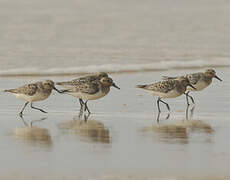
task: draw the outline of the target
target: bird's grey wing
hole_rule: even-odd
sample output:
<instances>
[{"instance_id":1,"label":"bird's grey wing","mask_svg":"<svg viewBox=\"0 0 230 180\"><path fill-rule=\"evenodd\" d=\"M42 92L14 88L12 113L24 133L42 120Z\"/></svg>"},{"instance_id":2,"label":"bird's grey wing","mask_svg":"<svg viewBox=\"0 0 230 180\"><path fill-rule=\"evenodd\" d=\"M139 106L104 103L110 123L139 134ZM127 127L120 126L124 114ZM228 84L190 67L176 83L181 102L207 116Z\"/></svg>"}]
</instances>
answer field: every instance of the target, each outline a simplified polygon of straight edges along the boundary
<instances>
[{"instance_id":1,"label":"bird's grey wing","mask_svg":"<svg viewBox=\"0 0 230 180\"><path fill-rule=\"evenodd\" d=\"M164 80L177 79L179 77L174 77L166 76L162 76L163 81Z\"/></svg>"},{"instance_id":2,"label":"bird's grey wing","mask_svg":"<svg viewBox=\"0 0 230 180\"><path fill-rule=\"evenodd\" d=\"M170 91L175 88L176 85L175 80L166 80L168 81L163 81L153 84L146 86L145 89L147 90L159 92L166 93Z\"/></svg>"},{"instance_id":3,"label":"bird's grey wing","mask_svg":"<svg viewBox=\"0 0 230 180\"><path fill-rule=\"evenodd\" d=\"M87 83L79 83L74 86L68 86L70 87L66 88L66 92L72 93L76 92L80 92L89 94L93 94L97 93L100 89L99 88L99 83L95 82L89 82Z\"/></svg>"},{"instance_id":4,"label":"bird's grey wing","mask_svg":"<svg viewBox=\"0 0 230 180\"><path fill-rule=\"evenodd\" d=\"M185 76L189 79L189 81L192 85L196 85L199 80L200 80L202 76L201 73L196 73L192 74L189 74Z\"/></svg>"},{"instance_id":5,"label":"bird's grey wing","mask_svg":"<svg viewBox=\"0 0 230 180\"><path fill-rule=\"evenodd\" d=\"M81 91L85 93L92 94L93 94L97 93L100 89L99 88L99 84L95 82L96 83L84 83L84 85L82 87Z\"/></svg>"},{"instance_id":6,"label":"bird's grey wing","mask_svg":"<svg viewBox=\"0 0 230 180\"><path fill-rule=\"evenodd\" d=\"M22 86L18 88L13 89L5 90L5 92L17 93L18 94L23 94L31 96L35 94L38 88L37 84L28 84L23 86Z\"/></svg>"},{"instance_id":7,"label":"bird's grey wing","mask_svg":"<svg viewBox=\"0 0 230 180\"><path fill-rule=\"evenodd\" d=\"M174 80L182 77L186 77L184 76L177 76L173 77L169 76L162 76L162 79L165 80Z\"/></svg>"},{"instance_id":8,"label":"bird's grey wing","mask_svg":"<svg viewBox=\"0 0 230 180\"><path fill-rule=\"evenodd\" d=\"M93 75L89 75L89 76L82 77L75 79L71 81L73 84L79 83L83 83L92 82L98 80L98 78L97 77Z\"/></svg>"},{"instance_id":9,"label":"bird's grey wing","mask_svg":"<svg viewBox=\"0 0 230 180\"><path fill-rule=\"evenodd\" d=\"M29 84L21 87L20 90L21 93L24 94L31 96L33 96L36 92L38 88L38 84L34 84L36 83L32 84Z\"/></svg>"},{"instance_id":10,"label":"bird's grey wing","mask_svg":"<svg viewBox=\"0 0 230 180\"><path fill-rule=\"evenodd\" d=\"M63 82L56 82L57 85L66 86L71 86L75 84L71 81L65 81Z\"/></svg>"},{"instance_id":11,"label":"bird's grey wing","mask_svg":"<svg viewBox=\"0 0 230 180\"><path fill-rule=\"evenodd\" d=\"M97 80L97 77L92 75L88 75L90 76L81 77L76 79L71 80L71 81L59 82L55 83L58 85L65 86L74 86L84 83L92 82Z\"/></svg>"}]
</instances>

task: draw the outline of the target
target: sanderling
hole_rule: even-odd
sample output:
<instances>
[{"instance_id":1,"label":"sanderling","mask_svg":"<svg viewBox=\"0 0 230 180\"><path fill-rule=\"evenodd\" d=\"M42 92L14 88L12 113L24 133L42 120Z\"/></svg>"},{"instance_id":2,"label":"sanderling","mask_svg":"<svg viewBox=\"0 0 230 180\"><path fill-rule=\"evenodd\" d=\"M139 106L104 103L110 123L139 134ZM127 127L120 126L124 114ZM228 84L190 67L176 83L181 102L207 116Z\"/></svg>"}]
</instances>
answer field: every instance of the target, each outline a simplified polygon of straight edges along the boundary
<instances>
[{"instance_id":1,"label":"sanderling","mask_svg":"<svg viewBox=\"0 0 230 180\"><path fill-rule=\"evenodd\" d=\"M182 77L184 77L188 78L189 82L197 89L194 89L188 86L187 89L187 91L185 92L187 104L189 105L189 101L188 98L189 96L193 104L195 103L193 97L189 95L189 92L192 91L200 91L207 87L212 83L212 79L215 78L219 80L220 81L222 81L216 74L215 70L211 69L208 69L204 72L200 72L191 74L187 74ZM168 79L175 79L179 77L171 77L163 76L163 79L167 80Z\"/></svg>"},{"instance_id":2,"label":"sanderling","mask_svg":"<svg viewBox=\"0 0 230 180\"><path fill-rule=\"evenodd\" d=\"M182 78L175 79L171 79L158 82L153 84L145 85L138 85L135 87L140 88L147 90L148 92L154 96L158 96L157 105L159 114L161 112L160 108L159 103L160 102L164 103L167 107L168 111L170 111L170 109L169 105L165 102L160 99L165 98L173 98L177 97L181 95L186 91L186 87L189 86L193 88L196 88L192 86L187 78L181 77Z\"/></svg>"},{"instance_id":3,"label":"sanderling","mask_svg":"<svg viewBox=\"0 0 230 180\"><path fill-rule=\"evenodd\" d=\"M4 91L12 93L18 98L26 101L26 102L21 111L19 114L21 117L23 114L23 112L28 103L31 103L31 108L39 110L44 113L48 113L47 112L39 108L33 106L32 102L45 100L45 99L49 97L53 89L61 93L65 91L60 91L54 87L54 82L50 80L46 80L42 82L38 82L25 85L18 88L6 90Z\"/></svg>"},{"instance_id":4,"label":"sanderling","mask_svg":"<svg viewBox=\"0 0 230 180\"><path fill-rule=\"evenodd\" d=\"M103 97L108 94L110 90L110 86L112 86L118 89L121 89L117 86L116 86L112 79L108 77L102 77L101 79L97 78L93 78L94 79L96 79L91 81L89 79L93 79L91 78L89 78L87 81L86 79L81 81L82 80L75 80L75 82L73 84L71 80L70 83L65 82L59 83L57 83L57 85L61 85L66 88L65 89L66 93L78 98L81 106L81 111L84 106L84 111L86 111L87 110L90 115L90 113L89 109L87 105L88 100L95 100L100 98ZM83 101L84 99L85 101L85 102Z\"/></svg>"},{"instance_id":5,"label":"sanderling","mask_svg":"<svg viewBox=\"0 0 230 180\"><path fill-rule=\"evenodd\" d=\"M80 84L89 83L95 81L97 81L104 77L108 77L108 74L104 72L99 72L101 73L90 75L89 75L77 78L70 81L60 82L55 83L58 85L60 85L68 89L70 88L70 89L74 86L78 86ZM83 103L82 99L79 99L79 101L81 108L79 109L82 109L84 105L84 101Z\"/></svg>"}]
</instances>

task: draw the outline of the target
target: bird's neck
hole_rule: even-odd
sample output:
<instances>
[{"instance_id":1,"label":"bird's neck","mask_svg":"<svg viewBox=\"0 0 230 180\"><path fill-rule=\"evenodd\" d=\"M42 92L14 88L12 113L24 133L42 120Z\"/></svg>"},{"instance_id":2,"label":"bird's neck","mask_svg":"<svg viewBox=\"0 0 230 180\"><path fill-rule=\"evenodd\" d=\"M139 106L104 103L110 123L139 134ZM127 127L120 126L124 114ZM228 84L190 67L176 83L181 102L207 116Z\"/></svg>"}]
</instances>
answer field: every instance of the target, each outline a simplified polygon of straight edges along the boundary
<instances>
[{"instance_id":1,"label":"bird's neck","mask_svg":"<svg viewBox=\"0 0 230 180\"><path fill-rule=\"evenodd\" d=\"M106 86L102 85L101 91L104 93L108 93L110 90L110 86Z\"/></svg>"},{"instance_id":2,"label":"bird's neck","mask_svg":"<svg viewBox=\"0 0 230 180\"><path fill-rule=\"evenodd\" d=\"M181 93L182 95L186 90L186 86L182 84L179 82L177 82L177 86L175 87L177 87L177 91Z\"/></svg>"}]
</instances>

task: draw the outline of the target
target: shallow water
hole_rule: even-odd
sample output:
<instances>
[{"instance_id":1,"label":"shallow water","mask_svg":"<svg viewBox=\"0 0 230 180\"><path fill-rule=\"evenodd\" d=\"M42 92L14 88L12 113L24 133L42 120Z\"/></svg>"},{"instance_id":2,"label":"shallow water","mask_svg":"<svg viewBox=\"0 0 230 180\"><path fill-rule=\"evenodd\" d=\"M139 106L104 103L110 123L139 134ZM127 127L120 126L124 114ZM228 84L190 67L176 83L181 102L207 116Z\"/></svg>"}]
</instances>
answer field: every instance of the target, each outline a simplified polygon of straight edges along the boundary
<instances>
[{"instance_id":1,"label":"shallow water","mask_svg":"<svg viewBox=\"0 0 230 180\"><path fill-rule=\"evenodd\" d=\"M229 78L230 72L228 68L217 68L217 74L225 81L221 82L214 80L211 86L201 93L193 93L196 103L193 117L186 121L186 104L184 96L171 100L167 100L172 110L170 118L166 121L167 112L166 108L162 107L163 111L160 117L160 124L156 122L157 115L156 98L139 89L134 88L136 84L154 82L160 79L161 75L167 75L184 74L183 70L177 71L151 72L142 73L118 74L112 75L115 82L121 87L120 91L113 88L109 95L100 100L89 102L89 107L93 113L88 119L88 122L78 120L79 105L77 100L67 95L54 94L44 102L34 103L37 107L41 107L50 113L44 114L27 108L25 112L24 121L17 115L24 103L9 94L1 93L0 113L1 117L0 125L1 129L0 134L1 148L0 161L0 170L1 176L11 179L29 179L33 177L37 179L56 179L62 177L66 179L136 179L179 179L183 178L218 179L230 176L228 166L230 158L230 147L228 142L229 126L229 97L230 83ZM16 87L32 79L37 80L41 78L0 78L0 89ZM71 79L73 77L51 77L55 80Z\"/></svg>"}]
</instances>

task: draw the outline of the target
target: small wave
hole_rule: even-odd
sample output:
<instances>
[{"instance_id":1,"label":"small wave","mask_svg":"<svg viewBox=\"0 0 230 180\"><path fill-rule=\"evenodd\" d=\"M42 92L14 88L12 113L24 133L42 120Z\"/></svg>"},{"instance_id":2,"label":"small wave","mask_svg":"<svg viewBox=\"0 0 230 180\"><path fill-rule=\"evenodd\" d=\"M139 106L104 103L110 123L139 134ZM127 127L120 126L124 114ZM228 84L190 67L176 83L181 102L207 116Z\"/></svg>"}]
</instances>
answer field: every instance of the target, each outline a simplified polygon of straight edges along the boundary
<instances>
[{"instance_id":1,"label":"small wave","mask_svg":"<svg viewBox=\"0 0 230 180\"><path fill-rule=\"evenodd\" d=\"M226 67L230 66L230 62L229 59L220 59L218 60L203 60L181 61L164 61L142 64L110 64L98 65L80 66L64 68L52 68L48 69L34 68L24 68L16 69L0 70L0 76L51 76L70 75L81 74L101 72L117 73L122 72L134 72L151 71L155 71L175 69L186 69L193 68L216 67Z\"/></svg>"}]
</instances>

